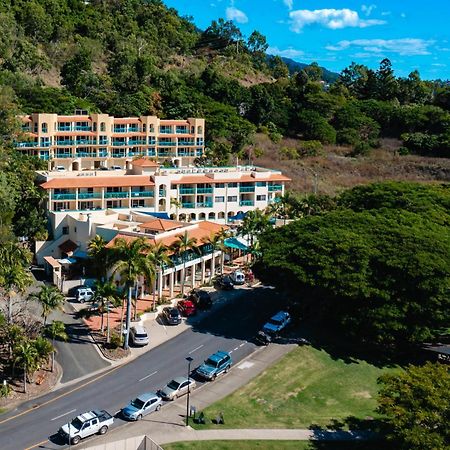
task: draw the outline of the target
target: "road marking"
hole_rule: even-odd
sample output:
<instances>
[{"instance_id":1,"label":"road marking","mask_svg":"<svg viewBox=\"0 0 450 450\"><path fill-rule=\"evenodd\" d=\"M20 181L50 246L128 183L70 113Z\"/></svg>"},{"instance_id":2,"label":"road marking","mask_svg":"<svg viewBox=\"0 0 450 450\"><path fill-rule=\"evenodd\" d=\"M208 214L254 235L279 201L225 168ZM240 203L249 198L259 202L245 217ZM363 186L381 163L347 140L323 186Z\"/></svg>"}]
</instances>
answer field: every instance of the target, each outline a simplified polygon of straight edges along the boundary
<instances>
[{"instance_id":1,"label":"road marking","mask_svg":"<svg viewBox=\"0 0 450 450\"><path fill-rule=\"evenodd\" d=\"M42 441L30 447L25 448L24 450L30 450L39 446L41 446L46 443L49 442L48 439L44 441Z\"/></svg>"},{"instance_id":2,"label":"road marking","mask_svg":"<svg viewBox=\"0 0 450 450\"><path fill-rule=\"evenodd\" d=\"M233 351L237 351L239 347L237 347L233 349Z\"/></svg>"},{"instance_id":3,"label":"road marking","mask_svg":"<svg viewBox=\"0 0 450 450\"><path fill-rule=\"evenodd\" d=\"M56 417L51 419L51 421L53 421L65 416L76 411L76 409L74 409L70 411L60 415Z\"/></svg>"},{"instance_id":4,"label":"road marking","mask_svg":"<svg viewBox=\"0 0 450 450\"><path fill-rule=\"evenodd\" d=\"M150 374L138 380L140 382L156 374L158 372L156 371L155 371Z\"/></svg>"},{"instance_id":5,"label":"road marking","mask_svg":"<svg viewBox=\"0 0 450 450\"><path fill-rule=\"evenodd\" d=\"M204 346L204 344L201 345L192 350L188 353L189 355L193 353L198 350Z\"/></svg>"},{"instance_id":6,"label":"road marking","mask_svg":"<svg viewBox=\"0 0 450 450\"><path fill-rule=\"evenodd\" d=\"M241 344L240 343L239 348L240 348L244 346L245 344L245 342Z\"/></svg>"}]
</instances>

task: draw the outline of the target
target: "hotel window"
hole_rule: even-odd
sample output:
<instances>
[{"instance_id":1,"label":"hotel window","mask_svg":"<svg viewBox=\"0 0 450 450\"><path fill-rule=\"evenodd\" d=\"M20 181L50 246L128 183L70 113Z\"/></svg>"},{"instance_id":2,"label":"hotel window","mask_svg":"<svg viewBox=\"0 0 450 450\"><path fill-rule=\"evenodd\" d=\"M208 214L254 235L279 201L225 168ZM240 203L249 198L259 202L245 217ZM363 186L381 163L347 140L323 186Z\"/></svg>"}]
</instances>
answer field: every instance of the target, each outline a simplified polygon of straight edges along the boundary
<instances>
[{"instance_id":1,"label":"hotel window","mask_svg":"<svg viewBox=\"0 0 450 450\"><path fill-rule=\"evenodd\" d=\"M104 132L106 131L106 127L105 122L101 122L100 127L100 131Z\"/></svg>"},{"instance_id":2,"label":"hotel window","mask_svg":"<svg viewBox=\"0 0 450 450\"><path fill-rule=\"evenodd\" d=\"M203 134L203 128L202 126L198 126L197 129L197 134Z\"/></svg>"},{"instance_id":3,"label":"hotel window","mask_svg":"<svg viewBox=\"0 0 450 450\"><path fill-rule=\"evenodd\" d=\"M266 201L266 195L257 195L256 198L257 201Z\"/></svg>"},{"instance_id":4,"label":"hotel window","mask_svg":"<svg viewBox=\"0 0 450 450\"><path fill-rule=\"evenodd\" d=\"M225 186L225 184L223 183L216 183L215 186L216 189L224 188Z\"/></svg>"},{"instance_id":5,"label":"hotel window","mask_svg":"<svg viewBox=\"0 0 450 450\"><path fill-rule=\"evenodd\" d=\"M47 133L48 131L47 123L42 123L41 128L41 129L43 133Z\"/></svg>"},{"instance_id":6,"label":"hotel window","mask_svg":"<svg viewBox=\"0 0 450 450\"><path fill-rule=\"evenodd\" d=\"M225 201L225 197L223 196L216 196L215 198L215 202L217 203L221 203Z\"/></svg>"},{"instance_id":7,"label":"hotel window","mask_svg":"<svg viewBox=\"0 0 450 450\"><path fill-rule=\"evenodd\" d=\"M147 127L146 124L143 124L143 132L146 132Z\"/></svg>"},{"instance_id":8,"label":"hotel window","mask_svg":"<svg viewBox=\"0 0 450 450\"><path fill-rule=\"evenodd\" d=\"M153 124L149 124L149 132L152 133L154 132L154 126Z\"/></svg>"},{"instance_id":9,"label":"hotel window","mask_svg":"<svg viewBox=\"0 0 450 450\"><path fill-rule=\"evenodd\" d=\"M228 202L237 202L237 196L228 196Z\"/></svg>"},{"instance_id":10,"label":"hotel window","mask_svg":"<svg viewBox=\"0 0 450 450\"><path fill-rule=\"evenodd\" d=\"M238 187L238 183L232 182L234 183L228 183L228 188L236 188Z\"/></svg>"}]
</instances>

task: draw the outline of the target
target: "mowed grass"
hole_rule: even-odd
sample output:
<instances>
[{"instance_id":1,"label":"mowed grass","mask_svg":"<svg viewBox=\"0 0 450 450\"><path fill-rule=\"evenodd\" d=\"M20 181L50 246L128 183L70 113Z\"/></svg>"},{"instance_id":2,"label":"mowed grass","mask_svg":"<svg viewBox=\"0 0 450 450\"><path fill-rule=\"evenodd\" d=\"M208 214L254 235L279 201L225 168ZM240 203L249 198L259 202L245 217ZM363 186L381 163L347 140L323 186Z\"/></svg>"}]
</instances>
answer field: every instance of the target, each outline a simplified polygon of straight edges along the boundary
<instances>
[{"instance_id":1,"label":"mowed grass","mask_svg":"<svg viewBox=\"0 0 450 450\"><path fill-rule=\"evenodd\" d=\"M243 441L232 440L228 441L196 441L168 444L163 445L164 450L256 450L347 450L379 450L380 446L380 442L320 442L298 441L259 441L255 440L249 441ZM383 448L387 450L383 443Z\"/></svg>"},{"instance_id":2,"label":"mowed grass","mask_svg":"<svg viewBox=\"0 0 450 450\"><path fill-rule=\"evenodd\" d=\"M219 427L234 428L305 428L313 424L328 425L333 419L342 420L351 416L360 419L377 416L375 412L377 391L377 378L385 372L395 370L378 368L364 361L346 362L340 359L333 359L327 352L309 347L298 347L288 354L284 358L254 379L250 383L204 410L204 414L208 420L206 425L193 425L198 429L218 427L211 422L221 411L224 415L225 425L219 425Z\"/></svg>"}]
</instances>

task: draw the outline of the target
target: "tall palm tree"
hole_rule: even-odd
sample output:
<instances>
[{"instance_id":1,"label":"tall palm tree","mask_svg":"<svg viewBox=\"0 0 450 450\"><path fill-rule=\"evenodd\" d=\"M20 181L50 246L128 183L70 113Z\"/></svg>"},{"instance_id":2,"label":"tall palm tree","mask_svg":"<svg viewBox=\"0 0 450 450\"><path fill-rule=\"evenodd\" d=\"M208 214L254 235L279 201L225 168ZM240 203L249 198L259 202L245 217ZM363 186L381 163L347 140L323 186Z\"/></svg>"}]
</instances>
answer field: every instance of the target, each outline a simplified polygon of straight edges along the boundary
<instances>
[{"instance_id":1,"label":"tall palm tree","mask_svg":"<svg viewBox=\"0 0 450 450\"><path fill-rule=\"evenodd\" d=\"M159 292L157 286L157 278L163 277L162 276L164 266L171 266L172 262L168 254L168 247L160 243L158 243L152 246L147 256L156 269L157 269L157 277L154 276L153 285L153 310L155 310L156 304L156 296L158 291L158 302L159 300Z\"/></svg>"},{"instance_id":2,"label":"tall palm tree","mask_svg":"<svg viewBox=\"0 0 450 450\"><path fill-rule=\"evenodd\" d=\"M178 220L178 210L182 205L181 201L177 198L173 197L170 200L170 206L175 206L176 210L175 220Z\"/></svg>"},{"instance_id":3,"label":"tall palm tree","mask_svg":"<svg viewBox=\"0 0 450 450\"><path fill-rule=\"evenodd\" d=\"M110 305L114 306L117 304L118 294L116 286L109 280L105 281L97 280L94 285L95 287L95 292L93 300L99 304L99 309L101 313L101 332L104 333L104 313L106 310L108 318L107 325L107 341L109 344L109 311Z\"/></svg>"},{"instance_id":4,"label":"tall palm tree","mask_svg":"<svg viewBox=\"0 0 450 450\"><path fill-rule=\"evenodd\" d=\"M92 258L93 262L94 269L96 274L99 279L106 278L108 263L107 259L108 257L108 250L106 247L106 242L101 235L97 235L88 243L88 255Z\"/></svg>"},{"instance_id":5,"label":"tall palm tree","mask_svg":"<svg viewBox=\"0 0 450 450\"><path fill-rule=\"evenodd\" d=\"M54 351L53 345L44 337L42 336L38 336L33 342L33 344L37 352L38 363L43 362L48 362L49 357Z\"/></svg>"},{"instance_id":6,"label":"tall palm tree","mask_svg":"<svg viewBox=\"0 0 450 450\"><path fill-rule=\"evenodd\" d=\"M255 238L265 231L271 228L270 219L269 215L262 210L256 209L247 213L243 220L242 224L239 228L239 232L243 235L247 235L249 237L250 249L253 247Z\"/></svg>"},{"instance_id":7,"label":"tall palm tree","mask_svg":"<svg viewBox=\"0 0 450 450\"><path fill-rule=\"evenodd\" d=\"M52 345L53 349L52 354L52 364L51 371L54 372L55 350L55 339L66 341L68 340L68 335L66 331L66 325L61 321L54 321L46 327L44 331L46 336L48 336L52 341Z\"/></svg>"},{"instance_id":8,"label":"tall palm tree","mask_svg":"<svg viewBox=\"0 0 450 450\"><path fill-rule=\"evenodd\" d=\"M178 235L177 238L178 240L174 242L171 247L174 252L182 257L183 261L183 273L181 290L181 294L184 295L184 290L186 275L186 255L187 251L196 249L197 238L190 238L186 230L184 234ZM195 274L192 275L195 276Z\"/></svg>"},{"instance_id":9,"label":"tall palm tree","mask_svg":"<svg viewBox=\"0 0 450 450\"><path fill-rule=\"evenodd\" d=\"M122 282L128 290L126 317L126 328L127 332L125 336L124 345L124 349L129 349L129 333L131 317L132 289L140 276L144 276L148 280L152 280L155 275L155 269L150 260L146 257L146 253L150 250L150 245L146 242L144 238L140 238L128 241L123 238L117 238L111 251L111 259L113 262L112 269L113 275L119 274Z\"/></svg>"},{"instance_id":10,"label":"tall palm tree","mask_svg":"<svg viewBox=\"0 0 450 450\"><path fill-rule=\"evenodd\" d=\"M27 268L31 260L30 252L25 248L14 242L5 242L0 247L0 287L4 290L4 295L7 301L7 319L10 324L12 320L12 297L17 293L23 293L27 287L31 284L31 277Z\"/></svg>"},{"instance_id":11,"label":"tall palm tree","mask_svg":"<svg viewBox=\"0 0 450 450\"><path fill-rule=\"evenodd\" d=\"M19 367L23 368L24 378L24 392L27 393L27 379L28 375L34 373L38 369L39 365L39 356L37 351L31 340L25 340L17 345L14 352L15 354L15 362Z\"/></svg>"},{"instance_id":12,"label":"tall palm tree","mask_svg":"<svg viewBox=\"0 0 450 450\"><path fill-rule=\"evenodd\" d=\"M38 292L34 293L29 296L29 299L34 300L38 302L42 308L42 314L44 327L45 327L47 319L50 313L56 310L62 310L63 305L65 301L64 297L58 289L53 286L43 285Z\"/></svg>"},{"instance_id":13,"label":"tall palm tree","mask_svg":"<svg viewBox=\"0 0 450 450\"><path fill-rule=\"evenodd\" d=\"M215 273L215 257L214 255L217 250L221 250L220 265L220 273L223 273L224 256L224 252L225 248L224 243L225 239L229 236L227 230L223 229L218 233L211 233L209 236L202 239L202 242L206 244L211 246L213 251L213 256L211 262L210 283L212 280L212 278Z\"/></svg>"}]
</instances>

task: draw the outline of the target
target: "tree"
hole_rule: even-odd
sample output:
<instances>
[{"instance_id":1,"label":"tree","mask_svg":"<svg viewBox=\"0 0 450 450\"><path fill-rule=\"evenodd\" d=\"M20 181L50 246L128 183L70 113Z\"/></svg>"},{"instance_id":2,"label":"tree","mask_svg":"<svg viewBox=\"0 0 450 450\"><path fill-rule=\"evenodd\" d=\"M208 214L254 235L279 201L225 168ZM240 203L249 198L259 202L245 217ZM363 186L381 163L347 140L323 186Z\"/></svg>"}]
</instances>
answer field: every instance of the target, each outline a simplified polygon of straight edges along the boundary
<instances>
[{"instance_id":1,"label":"tree","mask_svg":"<svg viewBox=\"0 0 450 450\"><path fill-rule=\"evenodd\" d=\"M258 209L251 211L247 212L238 230L241 235L249 237L249 245L251 251L255 245L255 239L259 236L264 232L272 228L269 215L265 211Z\"/></svg>"},{"instance_id":2,"label":"tree","mask_svg":"<svg viewBox=\"0 0 450 450\"><path fill-rule=\"evenodd\" d=\"M106 248L106 243L103 237L97 234L88 244L88 255L92 258L95 272L96 272L97 278L102 279L106 277L107 270L109 262L108 261L109 252Z\"/></svg>"},{"instance_id":3,"label":"tree","mask_svg":"<svg viewBox=\"0 0 450 450\"><path fill-rule=\"evenodd\" d=\"M126 322L126 328L127 332L125 336L124 345L124 349L128 349L129 345L129 335L131 316L131 308L133 287L137 282L139 277L143 276L148 280L152 280L155 275L155 268L145 254L150 250L149 244L142 238L135 239L128 241L123 238L119 238L114 241L114 245L111 250L112 271L113 275L118 274L121 280L128 292L127 299Z\"/></svg>"},{"instance_id":4,"label":"tree","mask_svg":"<svg viewBox=\"0 0 450 450\"><path fill-rule=\"evenodd\" d=\"M210 282L212 282L212 278L215 273L215 253L218 249L222 250L221 261L220 273L223 273L223 243L226 237L226 231L221 233L211 233L208 237L202 238L202 243L209 245L212 249L212 254L213 256L211 260Z\"/></svg>"},{"instance_id":5,"label":"tree","mask_svg":"<svg viewBox=\"0 0 450 450\"><path fill-rule=\"evenodd\" d=\"M255 30L254 30L249 37L247 41L247 46L250 52L255 53L262 53L264 54L267 50L269 46L266 37L259 32Z\"/></svg>"},{"instance_id":6,"label":"tree","mask_svg":"<svg viewBox=\"0 0 450 450\"><path fill-rule=\"evenodd\" d=\"M153 291L153 310L157 309L156 308L156 295L158 295L158 300L160 300L159 295L159 291L157 287L157 278L162 279L162 275L164 267L172 265L172 262L169 256L168 251L168 247L160 243L158 243L151 247L147 257L150 259L152 265L157 268L157 276L158 277L154 277L152 289Z\"/></svg>"},{"instance_id":7,"label":"tree","mask_svg":"<svg viewBox=\"0 0 450 450\"><path fill-rule=\"evenodd\" d=\"M308 77L310 81L318 82L322 80L323 75L323 71L321 67L319 66L317 62L313 62L307 66L303 69Z\"/></svg>"},{"instance_id":8,"label":"tree","mask_svg":"<svg viewBox=\"0 0 450 450\"><path fill-rule=\"evenodd\" d=\"M101 332L104 333L104 312L107 311L107 343L109 343L110 330L109 325L109 309L111 305L116 306L118 302L118 295L116 286L109 280L101 281L103 280L97 280L94 285L95 287L95 292L93 300L98 303L101 316Z\"/></svg>"},{"instance_id":9,"label":"tree","mask_svg":"<svg viewBox=\"0 0 450 450\"><path fill-rule=\"evenodd\" d=\"M183 264L183 269L181 290L181 294L184 295L184 290L186 278L186 272L187 252L191 251L196 249L197 238L190 238L188 232L186 231L182 234L177 236L178 240L173 243L171 249L182 258Z\"/></svg>"},{"instance_id":10,"label":"tree","mask_svg":"<svg viewBox=\"0 0 450 450\"><path fill-rule=\"evenodd\" d=\"M448 426L450 419L450 400L448 394L450 390L450 373L445 365L430 362L422 366L408 366L405 371L399 374L388 374L383 376L378 380L381 387L378 400L378 412L387 416L388 431L387 438L394 443L396 449L413 450L447 450L450 445L450 430Z\"/></svg>"},{"instance_id":11,"label":"tree","mask_svg":"<svg viewBox=\"0 0 450 450\"><path fill-rule=\"evenodd\" d=\"M54 372L55 350L55 346L54 344L56 339L64 341L68 341L68 335L66 331L66 325L61 321L52 321L52 323L46 326L44 330L44 334L50 338L52 342L53 351L52 352L52 366L51 371Z\"/></svg>"},{"instance_id":12,"label":"tree","mask_svg":"<svg viewBox=\"0 0 450 450\"><path fill-rule=\"evenodd\" d=\"M56 287L47 285L43 285L38 292L30 295L29 298L38 302L42 309L42 314L44 327L46 326L46 322L48 317L50 313L56 310L62 310L65 299L61 293Z\"/></svg>"},{"instance_id":13,"label":"tree","mask_svg":"<svg viewBox=\"0 0 450 450\"><path fill-rule=\"evenodd\" d=\"M39 355L37 350L32 341L28 340L24 340L17 345L14 350L15 358L15 364L22 368L23 368L24 380L23 378L24 386L24 392L27 393L27 380L28 376L33 374L39 367Z\"/></svg>"},{"instance_id":14,"label":"tree","mask_svg":"<svg viewBox=\"0 0 450 450\"><path fill-rule=\"evenodd\" d=\"M38 336L37 338L32 341L32 343L36 350L37 354L37 360L39 365L42 362L46 363L48 360L49 356L54 353L54 349L52 344L44 337L42 336Z\"/></svg>"}]
</instances>

